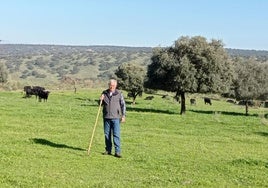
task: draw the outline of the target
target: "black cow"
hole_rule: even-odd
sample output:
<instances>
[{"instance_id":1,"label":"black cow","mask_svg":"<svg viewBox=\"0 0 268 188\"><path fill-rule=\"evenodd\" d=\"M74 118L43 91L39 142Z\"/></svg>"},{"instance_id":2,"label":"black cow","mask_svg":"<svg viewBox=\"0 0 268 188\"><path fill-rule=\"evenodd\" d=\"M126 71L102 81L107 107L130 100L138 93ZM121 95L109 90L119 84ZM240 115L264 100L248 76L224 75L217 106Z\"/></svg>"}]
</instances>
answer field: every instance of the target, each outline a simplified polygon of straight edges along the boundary
<instances>
[{"instance_id":1,"label":"black cow","mask_svg":"<svg viewBox=\"0 0 268 188\"><path fill-rule=\"evenodd\" d=\"M169 97L168 94L165 94L161 97L164 99L168 98Z\"/></svg>"},{"instance_id":2,"label":"black cow","mask_svg":"<svg viewBox=\"0 0 268 188\"><path fill-rule=\"evenodd\" d=\"M24 91L26 95L24 96L27 97L31 97L31 95L35 95L37 99L38 96L38 93L43 90L45 90L45 88L40 86L24 86Z\"/></svg>"},{"instance_id":3,"label":"black cow","mask_svg":"<svg viewBox=\"0 0 268 188\"><path fill-rule=\"evenodd\" d=\"M30 97L32 94L32 87L30 86L24 86L25 97Z\"/></svg>"},{"instance_id":4,"label":"black cow","mask_svg":"<svg viewBox=\"0 0 268 188\"><path fill-rule=\"evenodd\" d=\"M196 105L196 99L191 98L190 101L191 106L192 105Z\"/></svg>"},{"instance_id":5,"label":"black cow","mask_svg":"<svg viewBox=\"0 0 268 188\"><path fill-rule=\"evenodd\" d=\"M204 103L207 104L208 104L212 105L211 100L210 98L205 97L204 99Z\"/></svg>"},{"instance_id":6,"label":"black cow","mask_svg":"<svg viewBox=\"0 0 268 188\"><path fill-rule=\"evenodd\" d=\"M151 100L155 97L153 96L148 96L144 99L147 100Z\"/></svg>"},{"instance_id":7,"label":"black cow","mask_svg":"<svg viewBox=\"0 0 268 188\"><path fill-rule=\"evenodd\" d=\"M47 101L50 91L44 90L39 90L38 94L39 100L40 103L42 100L42 98L44 102L48 102Z\"/></svg>"},{"instance_id":8,"label":"black cow","mask_svg":"<svg viewBox=\"0 0 268 188\"><path fill-rule=\"evenodd\" d=\"M265 101L264 104L264 108L268 108L268 101Z\"/></svg>"}]
</instances>

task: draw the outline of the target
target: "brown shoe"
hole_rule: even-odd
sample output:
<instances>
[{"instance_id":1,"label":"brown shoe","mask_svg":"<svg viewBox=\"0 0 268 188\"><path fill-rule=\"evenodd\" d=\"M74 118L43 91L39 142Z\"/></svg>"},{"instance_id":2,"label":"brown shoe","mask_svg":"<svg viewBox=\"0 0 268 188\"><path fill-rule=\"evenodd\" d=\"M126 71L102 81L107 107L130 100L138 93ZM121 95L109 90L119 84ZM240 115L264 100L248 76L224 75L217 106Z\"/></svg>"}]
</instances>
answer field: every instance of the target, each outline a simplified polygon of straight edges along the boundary
<instances>
[{"instance_id":1,"label":"brown shoe","mask_svg":"<svg viewBox=\"0 0 268 188\"><path fill-rule=\"evenodd\" d=\"M118 158L122 158L121 154L119 153L115 153L115 155L114 156Z\"/></svg>"},{"instance_id":2,"label":"brown shoe","mask_svg":"<svg viewBox=\"0 0 268 188\"><path fill-rule=\"evenodd\" d=\"M111 152L106 151L101 154L105 155L112 155Z\"/></svg>"}]
</instances>

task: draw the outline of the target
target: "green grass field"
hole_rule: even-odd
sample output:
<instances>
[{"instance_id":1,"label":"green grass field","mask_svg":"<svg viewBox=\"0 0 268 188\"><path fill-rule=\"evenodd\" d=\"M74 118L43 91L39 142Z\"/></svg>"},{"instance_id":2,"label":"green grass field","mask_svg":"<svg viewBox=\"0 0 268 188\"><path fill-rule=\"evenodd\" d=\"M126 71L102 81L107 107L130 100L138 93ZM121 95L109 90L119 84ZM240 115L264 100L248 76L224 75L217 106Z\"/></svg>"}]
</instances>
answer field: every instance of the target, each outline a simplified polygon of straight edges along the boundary
<instances>
[{"instance_id":1,"label":"green grass field","mask_svg":"<svg viewBox=\"0 0 268 188\"><path fill-rule=\"evenodd\" d=\"M197 98L197 105L192 107L189 103L189 95L187 99L187 111L185 115L179 115L180 105L172 100L163 100L159 94L151 101L144 100L145 96L137 99L136 105L131 105L127 98L127 122L121 125L122 147L122 154L123 158L119 159L112 156L105 156L101 154L104 150L104 141L102 119L100 115L91 149L90 157L86 154L98 110L97 100L102 90L96 90L80 91L76 94L66 91L52 91L47 103L36 101L35 97L24 99L22 92L0 92L0 127L1 135L0 139L1 145L0 151L1 155L0 187L117 187L268 187L268 109L262 108L249 108L249 116L244 115L245 111L244 107L227 103L222 100L214 101L212 106L204 105L201 98Z\"/></svg>"}]
</instances>

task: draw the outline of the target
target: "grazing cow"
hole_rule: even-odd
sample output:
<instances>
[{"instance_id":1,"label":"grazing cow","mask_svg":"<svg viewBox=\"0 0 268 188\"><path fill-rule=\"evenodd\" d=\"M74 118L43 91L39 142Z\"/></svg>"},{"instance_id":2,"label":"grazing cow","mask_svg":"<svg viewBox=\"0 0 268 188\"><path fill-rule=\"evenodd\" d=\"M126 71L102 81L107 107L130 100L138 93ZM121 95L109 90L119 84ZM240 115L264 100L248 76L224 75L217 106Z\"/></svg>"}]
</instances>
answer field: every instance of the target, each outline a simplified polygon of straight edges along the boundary
<instances>
[{"instance_id":1,"label":"grazing cow","mask_svg":"<svg viewBox=\"0 0 268 188\"><path fill-rule=\"evenodd\" d=\"M40 91L44 91L46 89L43 87L37 86L33 86L32 90L34 94L36 97L36 98L39 97L39 93Z\"/></svg>"},{"instance_id":2,"label":"grazing cow","mask_svg":"<svg viewBox=\"0 0 268 188\"><path fill-rule=\"evenodd\" d=\"M169 97L168 94L166 94L161 97L164 99L165 99Z\"/></svg>"},{"instance_id":3,"label":"grazing cow","mask_svg":"<svg viewBox=\"0 0 268 188\"><path fill-rule=\"evenodd\" d=\"M41 102L43 98L44 102L46 102L47 102L47 101L50 91L44 90L39 90L38 94L39 100L39 102Z\"/></svg>"},{"instance_id":4,"label":"grazing cow","mask_svg":"<svg viewBox=\"0 0 268 188\"><path fill-rule=\"evenodd\" d=\"M25 97L30 97L32 94L32 87L30 86L24 86Z\"/></svg>"},{"instance_id":5,"label":"grazing cow","mask_svg":"<svg viewBox=\"0 0 268 188\"><path fill-rule=\"evenodd\" d=\"M162 96L162 99L169 100L171 100L173 98L167 94L166 94Z\"/></svg>"},{"instance_id":6,"label":"grazing cow","mask_svg":"<svg viewBox=\"0 0 268 188\"><path fill-rule=\"evenodd\" d=\"M268 108L268 101L265 101L264 104L264 108Z\"/></svg>"},{"instance_id":7,"label":"grazing cow","mask_svg":"<svg viewBox=\"0 0 268 188\"><path fill-rule=\"evenodd\" d=\"M151 100L155 97L153 96L148 96L144 99L147 100Z\"/></svg>"},{"instance_id":8,"label":"grazing cow","mask_svg":"<svg viewBox=\"0 0 268 188\"><path fill-rule=\"evenodd\" d=\"M211 100L210 98L205 97L204 99L204 103L207 104L208 104L212 105Z\"/></svg>"},{"instance_id":9,"label":"grazing cow","mask_svg":"<svg viewBox=\"0 0 268 188\"><path fill-rule=\"evenodd\" d=\"M39 91L44 90L45 90L45 88L40 86L32 86L34 87L30 86L24 86L24 92L26 93L25 97L31 97L31 95L35 95L37 99Z\"/></svg>"},{"instance_id":10,"label":"grazing cow","mask_svg":"<svg viewBox=\"0 0 268 188\"><path fill-rule=\"evenodd\" d=\"M190 101L191 106L192 105L196 105L196 99L191 98Z\"/></svg>"}]
</instances>

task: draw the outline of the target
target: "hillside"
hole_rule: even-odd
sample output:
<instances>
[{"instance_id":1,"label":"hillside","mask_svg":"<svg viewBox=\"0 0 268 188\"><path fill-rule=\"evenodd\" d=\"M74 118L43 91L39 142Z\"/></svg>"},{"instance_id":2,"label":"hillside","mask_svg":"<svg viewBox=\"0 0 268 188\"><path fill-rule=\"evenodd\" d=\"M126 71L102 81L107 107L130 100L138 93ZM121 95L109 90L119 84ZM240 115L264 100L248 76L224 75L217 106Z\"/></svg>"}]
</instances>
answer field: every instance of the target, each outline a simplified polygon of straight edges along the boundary
<instances>
[{"instance_id":1,"label":"hillside","mask_svg":"<svg viewBox=\"0 0 268 188\"><path fill-rule=\"evenodd\" d=\"M232 57L243 57L247 58L254 57L259 61L262 61L263 62L268 60L268 51L262 50L250 50L234 49L226 48L227 53Z\"/></svg>"},{"instance_id":2,"label":"hillside","mask_svg":"<svg viewBox=\"0 0 268 188\"><path fill-rule=\"evenodd\" d=\"M67 80L75 80L77 84L81 84L83 85L97 81L105 80L113 74L115 69L121 64L131 62L146 65L150 62L150 57L152 52L152 48L109 46L72 46L50 45L26 45L2 44L0 47L0 61L6 64L10 77L11 81L17 81L23 85L38 85L42 84L49 85L58 85Z\"/></svg>"},{"instance_id":3,"label":"hillside","mask_svg":"<svg viewBox=\"0 0 268 188\"><path fill-rule=\"evenodd\" d=\"M114 46L75 46L53 45L37 45L15 44L0 44L0 61L6 65L9 73L9 83L12 83L13 87L17 87L21 88L24 85L46 85L57 88L71 86L75 83L78 85L85 87L91 87L103 81L106 81L110 76L114 74L115 69L122 63L136 63L145 66L149 64L152 53L152 48L148 47L136 47ZM254 56L262 60L267 59L268 55L268 51L245 50L233 49L227 49L227 51L232 57L241 56L245 57Z\"/></svg>"}]
</instances>

